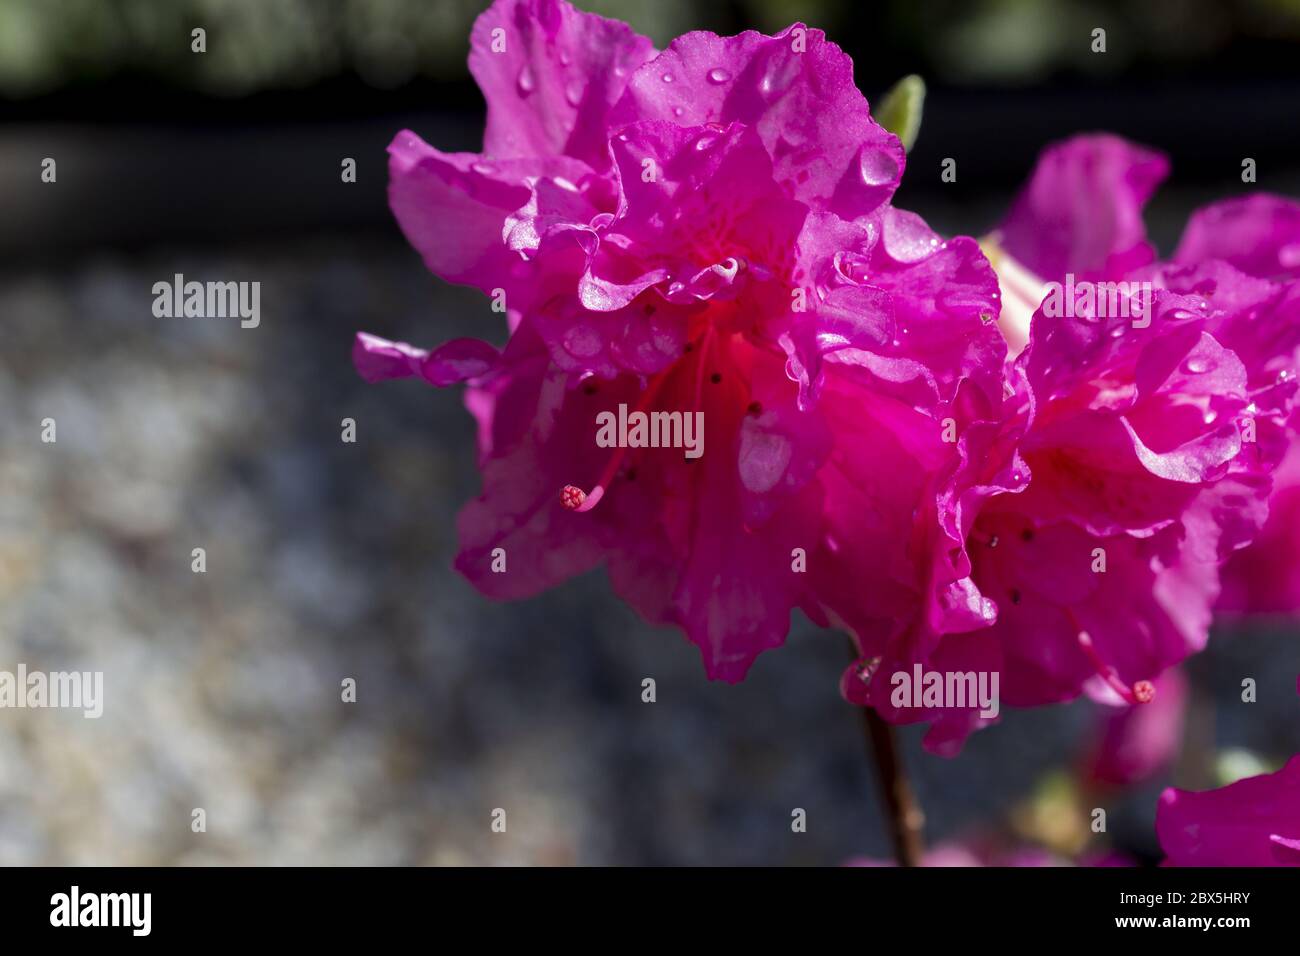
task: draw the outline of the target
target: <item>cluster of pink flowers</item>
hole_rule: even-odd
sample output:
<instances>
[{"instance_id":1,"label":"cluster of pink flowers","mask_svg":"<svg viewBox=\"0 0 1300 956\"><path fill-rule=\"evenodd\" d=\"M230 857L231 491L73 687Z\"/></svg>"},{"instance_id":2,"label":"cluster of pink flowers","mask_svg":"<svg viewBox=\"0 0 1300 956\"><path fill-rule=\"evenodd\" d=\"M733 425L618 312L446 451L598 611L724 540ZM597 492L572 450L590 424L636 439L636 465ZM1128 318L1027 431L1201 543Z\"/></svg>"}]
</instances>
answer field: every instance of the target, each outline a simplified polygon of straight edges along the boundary
<instances>
[{"instance_id":1,"label":"cluster of pink flowers","mask_svg":"<svg viewBox=\"0 0 1300 956\"><path fill-rule=\"evenodd\" d=\"M510 336L504 348L464 338L428 351L361 333L353 357L367 380L416 376L438 386L462 384L478 430L483 492L460 513L458 570L491 598L522 598L601 565L616 592L650 622L679 626L700 649L709 676L738 682L760 652L784 642L793 609L851 634L861 655L842 679L843 694L894 722L929 722L928 747L951 754L986 718L970 707L894 707L884 675L911 668L1000 673L1003 702L1028 708L1088 695L1119 705L1150 701L1161 674L1204 646L1215 605L1250 611L1261 593L1300 604L1300 564L1240 551L1258 537L1294 548L1288 528L1266 526L1270 494L1281 500L1274 521L1300 514L1300 494L1272 484L1291 442L1300 324L1300 205L1270 196L1227 201L1196 213L1172 259L1159 262L1145 234L1140 209L1167 170L1162 156L1112 136L1084 136L1051 148L989 242L943 237L891 201L906 166L902 144L874 121L845 54L819 31L796 24L778 35L687 33L661 52L625 25L578 11L561 0L498 0L474 25L469 64L489 103L483 153L446 154L404 131L390 145L391 206L407 238L441 278L478 287L504 307ZM708 452L697 459L661 449L597 444L596 415L618 409L704 414ZM1069 302L1069 318L1044 309L1047 282L1108 285L1112 296ZM1260 589L1260 565L1292 582ZM1184 797L1165 807L1169 821L1190 802ZM509 573L492 570L503 549Z\"/></svg>"}]
</instances>

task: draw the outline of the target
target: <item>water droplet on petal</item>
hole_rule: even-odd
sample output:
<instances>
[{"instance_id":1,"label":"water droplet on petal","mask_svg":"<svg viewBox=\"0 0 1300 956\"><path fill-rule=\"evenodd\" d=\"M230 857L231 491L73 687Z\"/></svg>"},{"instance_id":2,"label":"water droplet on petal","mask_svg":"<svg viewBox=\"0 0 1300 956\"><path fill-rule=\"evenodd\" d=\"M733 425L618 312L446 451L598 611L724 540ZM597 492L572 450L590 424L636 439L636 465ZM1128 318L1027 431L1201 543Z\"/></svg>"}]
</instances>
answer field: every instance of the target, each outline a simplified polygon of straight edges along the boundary
<instances>
[{"instance_id":1,"label":"water droplet on petal","mask_svg":"<svg viewBox=\"0 0 1300 956\"><path fill-rule=\"evenodd\" d=\"M935 248L930 242L934 234L919 216L899 210L891 210L884 220L883 240L884 250L894 261L902 263L912 263L921 261L935 254Z\"/></svg>"},{"instance_id":2,"label":"water droplet on petal","mask_svg":"<svg viewBox=\"0 0 1300 956\"><path fill-rule=\"evenodd\" d=\"M990 624L996 621L997 615L997 606L993 601L985 597L981 597L980 602L980 614L982 619Z\"/></svg>"},{"instance_id":3,"label":"water droplet on petal","mask_svg":"<svg viewBox=\"0 0 1300 956\"><path fill-rule=\"evenodd\" d=\"M684 112L683 108L679 106L674 106L672 112L675 117L679 117L683 116Z\"/></svg>"},{"instance_id":4,"label":"water droplet on petal","mask_svg":"<svg viewBox=\"0 0 1300 956\"><path fill-rule=\"evenodd\" d=\"M790 86L798 75L801 68L801 56L776 55L772 57L758 87L760 95L766 99L773 99L783 94Z\"/></svg>"},{"instance_id":5,"label":"water droplet on petal","mask_svg":"<svg viewBox=\"0 0 1300 956\"><path fill-rule=\"evenodd\" d=\"M664 73L662 76L662 81L666 83L670 83L674 81L674 76L670 73Z\"/></svg>"},{"instance_id":6,"label":"water droplet on petal","mask_svg":"<svg viewBox=\"0 0 1300 956\"><path fill-rule=\"evenodd\" d=\"M582 101L584 91L583 84L579 81L575 80L566 85L565 92L565 100L572 106L577 107Z\"/></svg>"},{"instance_id":7,"label":"water droplet on petal","mask_svg":"<svg viewBox=\"0 0 1300 956\"><path fill-rule=\"evenodd\" d=\"M727 70L720 68L714 68L708 72L708 78L711 83L718 84L722 84L728 82L732 76Z\"/></svg>"},{"instance_id":8,"label":"water droplet on petal","mask_svg":"<svg viewBox=\"0 0 1300 956\"><path fill-rule=\"evenodd\" d=\"M536 85L535 78L530 65L526 63L521 69L517 78L517 87L520 95L526 97L534 90Z\"/></svg>"},{"instance_id":9,"label":"water droplet on petal","mask_svg":"<svg viewBox=\"0 0 1300 956\"><path fill-rule=\"evenodd\" d=\"M899 170L895 158L889 153L883 150L871 148L864 148L860 157L860 174L864 183L869 186L875 186L889 184L898 178Z\"/></svg>"},{"instance_id":10,"label":"water droplet on petal","mask_svg":"<svg viewBox=\"0 0 1300 956\"><path fill-rule=\"evenodd\" d=\"M1189 374L1198 375L1211 371L1215 366L1213 362L1203 356L1192 356L1185 361L1183 365L1183 371Z\"/></svg>"},{"instance_id":11,"label":"water droplet on petal","mask_svg":"<svg viewBox=\"0 0 1300 956\"><path fill-rule=\"evenodd\" d=\"M568 66L572 61L568 52L564 50L561 50L559 56L559 61L562 66Z\"/></svg>"}]
</instances>

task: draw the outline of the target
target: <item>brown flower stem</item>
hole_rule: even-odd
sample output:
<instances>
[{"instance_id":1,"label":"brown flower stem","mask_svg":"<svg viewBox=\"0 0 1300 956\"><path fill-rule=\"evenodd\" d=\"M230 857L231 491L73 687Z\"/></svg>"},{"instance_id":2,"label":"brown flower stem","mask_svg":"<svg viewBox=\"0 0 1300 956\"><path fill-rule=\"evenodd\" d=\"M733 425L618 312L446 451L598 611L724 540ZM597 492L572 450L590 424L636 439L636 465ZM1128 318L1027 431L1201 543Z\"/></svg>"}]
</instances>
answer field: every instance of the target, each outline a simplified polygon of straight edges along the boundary
<instances>
[{"instance_id":1,"label":"brown flower stem","mask_svg":"<svg viewBox=\"0 0 1300 956\"><path fill-rule=\"evenodd\" d=\"M891 840L898 865L906 867L919 867L923 853L923 835L924 815L915 797L901 759L894 728L877 714L873 707L862 707L864 724L871 754L874 760L889 823Z\"/></svg>"}]
</instances>

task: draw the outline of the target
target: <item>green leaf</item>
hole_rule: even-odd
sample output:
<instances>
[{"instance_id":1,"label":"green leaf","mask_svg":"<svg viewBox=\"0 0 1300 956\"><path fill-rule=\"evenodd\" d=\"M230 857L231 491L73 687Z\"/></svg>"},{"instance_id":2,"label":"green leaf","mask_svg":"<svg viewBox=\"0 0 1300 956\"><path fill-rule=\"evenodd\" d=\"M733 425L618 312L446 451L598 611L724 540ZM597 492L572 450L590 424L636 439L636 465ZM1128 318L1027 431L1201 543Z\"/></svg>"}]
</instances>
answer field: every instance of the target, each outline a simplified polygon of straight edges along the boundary
<instances>
[{"instance_id":1,"label":"green leaf","mask_svg":"<svg viewBox=\"0 0 1300 956\"><path fill-rule=\"evenodd\" d=\"M910 151L918 135L921 123L926 87L923 79L917 75L908 75L896 83L881 99L877 108L873 111L875 119L882 127L898 136L905 150Z\"/></svg>"},{"instance_id":2,"label":"green leaf","mask_svg":"<svg viewBox=\"0 0 1300 956\"><path fill-rule=\"evenodd\" d=\"M1230 748L1222 751L1216 756L1214 764L1214 774L1219 786L1225 786L1246 778L1273 772L1281 767L1277 764L1269 762L1257 754L1242 748Z\"/></svg>"}]
</instances>

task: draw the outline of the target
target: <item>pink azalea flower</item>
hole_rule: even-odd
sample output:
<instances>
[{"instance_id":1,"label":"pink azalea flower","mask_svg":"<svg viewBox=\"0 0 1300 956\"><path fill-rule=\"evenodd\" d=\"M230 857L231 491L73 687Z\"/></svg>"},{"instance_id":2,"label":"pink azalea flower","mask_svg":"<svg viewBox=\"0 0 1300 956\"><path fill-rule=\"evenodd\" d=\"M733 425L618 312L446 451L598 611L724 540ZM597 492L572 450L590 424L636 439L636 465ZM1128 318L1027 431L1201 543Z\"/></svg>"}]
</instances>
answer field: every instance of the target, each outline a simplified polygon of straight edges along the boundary
<instances>
[{"instance_id":1,"label":"pink azalea flower","mask_svg":"<svg viewBox=\"0 0 1300 956\"><path fill-rule=\"evenodd\" d=\"M1295 395L1296 349L1300 342L1300 287L1248 274L1221 259L1155 264L1139 211L1166 168L1162 157L1112 136L1085 136L1048 150L999 233L995 257L1012 257L1038 299L1025 348L1011 369L1012 410L996 428L985 422L965 429L957 475L940 502L942 533L933 539L931 611L900 639L863 648L879 675L891 675L921 660L929 670L999 673L1002 704L1025 707L1071 699L1084 691L1105 703L1132 704L1151 700L1156 676L1205 646L1222 562L1253 539L1265 519L1271 472L1286 449L1286 424ZM869 685L846 674L843 686L850 699L870 704L893 722L931 721L927 747L953 754L970 730L987 721L973 707L895 707L889 684L874 677ZM1145 281L1151 290L1121 289L1105 308L1081 298L1069 316L1048 314L1042 279L1060 282L1072 273L1077 281ZM1269 252L1254 242L1242 262L1268 262ZM1190 249L1209 247L1193 227Z\"/></svg>"},{"instance_id":2,"label":"pink azalea flower","mask_svg":"<svg viewBox=\"0 0 1300 956\"><path fill-rule=\"evenodd\" d=\"M1252 777L1218 789L1202 792L1190 792L1170 788L1163 792L1157 809L1156 830L1170 866L1300 866L1300 755L1296 755L1278 772Z\"/></svg>"},{"instance_id":3,"label":"pink azalea flower","mask_svg":"<svg viewBox=\"0 0 1300 956\"><path fill-rule=\"evenodd\" d=\"M1263 279L1293 283L1300 279L1300 202L1263 193L1213 204L1193 215L1173 259L1192 265L1219 258L1248 275ZM1220 612L1258 614L1300 614L1300 500L1300 448L1293 441L1275 474L1267 522L1251 546L1236 553L1222 571L1223 588L1217 607Z\"/></svg>"},{"instance_id":4,"label":"pink azalea flower","mask_svg":"<svg viewBox=\"0 0 1300 956\"><path fill-rule=\"evenodd\" d=\"M929 584L913 554L915 515L932 515L955 452L942 436L944 419L999 419L1005 346L992 320L999 310L996 279L973 239L940 239L916 216L888 204L905 166L900 142L876 124L853 81L851 60L818 31L796 25L776 36L687 34L661 53L622 24L577 11L562 0L499 0L474 24L469 64L489 104L483 153L446 155L405 131L390 145L390 204L404 232L434 273L505 299L511 334L505 349L461 339L429 351L361 334L353 354L366 378L419 377L437 386L466 382L466 405L478 421L483 493L460 514L458 569L486 595L505 599L532 595L586 569L604 565L615 590L651 622L680 626L701 649L709 676L738 681L760 651L784 641L792 608L803 607L816 621L892 630L921 604ZM623 407L630 412L703 412L708 447L698 460L666 448L597 447L596 415Z\"/></svg>"}]
</instances>

